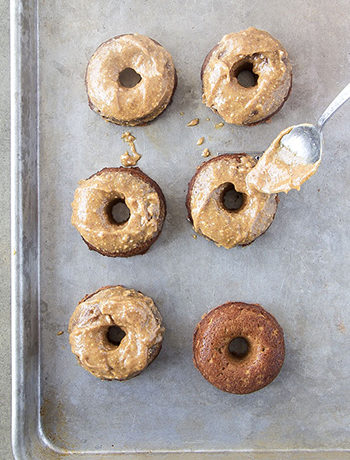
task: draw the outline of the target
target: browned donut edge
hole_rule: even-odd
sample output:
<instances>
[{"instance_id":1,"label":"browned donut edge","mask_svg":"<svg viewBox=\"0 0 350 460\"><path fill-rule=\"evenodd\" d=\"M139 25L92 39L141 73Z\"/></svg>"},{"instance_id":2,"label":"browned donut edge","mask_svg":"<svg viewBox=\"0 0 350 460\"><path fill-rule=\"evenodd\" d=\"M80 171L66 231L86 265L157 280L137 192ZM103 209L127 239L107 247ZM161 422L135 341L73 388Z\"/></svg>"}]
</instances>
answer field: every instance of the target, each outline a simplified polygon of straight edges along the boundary
<instances>
[{"instance_id":1,"label":"browned donut edge","mask_svg":"<svg viewBox=\"0 0 350 460\"><path fill-rule=\"evenodd\" d=\"M272 117L280 111L285 103L289 97L292 89L292 86L293 74L291 70L291 80L289 89L287 94L285 98L275 112L274 112L268 116L256 122L251 123L247 123L240 125L236 125L239 126L244 126L251 127L259 124L264 122L268 122ZM202 95L204 95L203 80L203 74L213 52L218 48L219 44L219 43L213 47L206 56L203 62L201 69L200 76L202 84ZM211 107L207 107L211 110L223 119L219 113L213 108Z\"/></svg>"},{"instance_id":2,"label":"browned donut edge","mask_svg":"<svg viewBox=\"0 0 350 460\"><path fill-rule=\"evenodd\" d=\"M188 219L192 225L193 223L191 212L190 203L191 199L191 195L194 184L198 174L209 163L220 160L223 158L232 158L232 156L239 158L251 155L244 153L234 153L232 154L224 153L204 162L197 168L196 172L193 176L188 184L188 191L186 197L186 206L188 214ZM271 225L273 221L277 211L277 206L276 211L270 224L265 231L260 234L259 236L249 243L247 244L237 245L240 246L247 246L253 243L254 241L265 233ZM276 202L278 207L279 199L277 193L276 196ZM211 238L205 237L209 239Z\"/></svg>"},{"instance_id":3,"label":"browned donut edge","mask_svg":"<svg viewBox=\"0 0 350 460\"><path fill-rule=\"evenodd\" d=\"M174 65L174 84L171 96L168 103L158 112L159 106L152 112L148 114L143 117L125 122L126 121L119 120L112 117L111 118L103 116L98 108L94 105L90 99L88 91L87 82L87 70L91 57L86 68L84 80L88 100L88 104L91 110L98 114L105 120L111 123L123 126L144 126L146 125L160 116L172 102L178 83L177 72ZM103 45L107 44L111 41L115 39L119 38L125 35L136 35L134 34L121 34L111 38L100 44L93 54ZM150 37L147 37L151 40L158 45L163 47L159 42L155 40Z\"/></svg>"},{"instance_id":4,"label":"browned donut edge","mask_svg":"<svg viewBox=\"0 0 350 460\"><path fill-rule=\"evenodd\" d=\"M280 325L274 316L266 310L259 304L250 304L243 302L227 302L214 308L202 316L201 320L198 323L195 328L193 336L193 363L196 368L207 381L217 388L221 390L229 393L240 394L248 394L261 389L270 384L278 375L283 365L284 360L285 356L285 349L283 328ZM278 360L281 364L276 372L273 373L273 377L267 380L260 388L254 389L248 387L242 388L242 392L233 392L229 391L214 383L210 381L204 376L199 368L197 360L197 335L201 327L205 327L206 324L215 313L219 310L229 305L232 305L253 308L257 310L257 312L264 312L266 316L270 318L280 332L282 339L282 346L279 352L278 356Z\"/></svg>"},{"instance_id":5,"label":"browned donut edge","mask_svg":"<svg viewBox=\"0 0 350 460\"><path fill-rule=\"evenodd\" d=\"M126 171L129 173L142 179L153 187L160 199L161 207L160 213L160 217L158 221L160 223L158 231L156 235L150 240L138 246L132 250L116 253L102 251L89 243L82 237L83 241L85 242L89 249L97 252L104 256L111 257L131 257L137 255L141 255L145 254L152 245L158 238L161 232L164 222L166 215L166 203L165 198L161 189L157 183L143 172L140 168L136 167L106 167L97 172L90 176L87 180L90 179L96 175L100 175L104 172L109 171L115 172L120 171Z\"/></svg>"},{"instance_id":6,"label":"browned donut edge","mask_svg":"<svg viewBox=\"0 0 350 460\"><path fill-rule=\"evenodd\" d=\"M153 346L149 351L148 358L146 366L139 372L132 374L126 379L99 379L106 381L125 381L135 377L141 373L152 363L159 354L161 350L162 346L162 342ZM99 292L106 289L110 288L117 287L116 285L107 285L98 289L91 294L87 294L79 301L77 306L84 302ZM74 326L69 322L68 333L70 334ZM80 362L78 357L76 357L80 365L85 369ZM145 295L140 291L136 291L143 295ZM126 287L122 285L118 285L124 288Z\"/></svg>"}]
</instances>

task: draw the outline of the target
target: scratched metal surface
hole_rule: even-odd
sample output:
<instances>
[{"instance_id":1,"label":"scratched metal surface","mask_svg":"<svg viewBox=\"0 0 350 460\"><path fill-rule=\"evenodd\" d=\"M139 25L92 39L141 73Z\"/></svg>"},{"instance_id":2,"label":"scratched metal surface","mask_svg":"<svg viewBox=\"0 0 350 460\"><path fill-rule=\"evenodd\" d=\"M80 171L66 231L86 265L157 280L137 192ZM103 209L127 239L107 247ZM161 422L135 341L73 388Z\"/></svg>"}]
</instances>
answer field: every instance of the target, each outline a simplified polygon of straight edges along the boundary
<instances>
[{"instance_id":1,"label":"scratched metal surface","mask_svg":"<svg viewBox=\"0 0 350 460\"><path fill-rule=\"evenodd\" d=\"M276 218L268 232L249 247L224 250L200 237L194 241L184 205L187 183L202 160L201 151L206 146L213 152L263 151L280 130L296 122L313 121L349 79L349 1L289 2L287 8L282 1L161 1L64 0L39 3L39 113L40 245L25 245L20 239L24 263L14 269L30 271L35 294L35 266L26 264L26 251L38 251L40 256L39 355L39 375L35 373L38 344L29 333L25 335L23 354L17 352L17 360L33 359L30 369L22 369L33 381L22 395L27 404L15 406L15 423L37 404L39 437L35 445L35 430L27 430L23 439L14 438L18 458L57 458L68 454L91 458L110 458L120 452L228 452L262 458L298 457L303 449L305 457L318 458L341 454L350 447L350 385L349 238L349 106L345 106L325 128L325 157L317 174L300 191L281 196ZM89 251L70 222L72 196L78 181L107 166L117 166L125 147L120 138L123 128L106 123L88 108L84 86L86 62L99 44L114 35L136 31L153 37L171 51L178 73L178 87L172 104L160 118L147 126L131 129L142 157L138 166L160 184L167 200L168 216L161 236L146 255L125 259L109 259ZM66 324L81 297L107 284L120 284L140 290L154 299L164 317L166 332L163 348L155 362L138 377L126 382L101 382L82 369L70 351ZM221 130L213 127L221 120L201 103L200 68L205 54L226 34L252 25L269 31L285 45L293 64L293 89L289 100L271 122L248 128L225 125ZM260 303L275 316L285 330L286 360L280 375L270 386L249 396L236 396L220 392L205 381L192 365L191 345L193 329L203 313L229 299ZM34 125L22 143L30 154L22 156L17 180L35 196L37 184L25 174L25 167L35 165ZM35 41L33 11L28 5L16 18ZM25 311L23 302L15 306L37 331L35 295ZM37 217L34 200L23 194L29 229ZM35 108L35 99L22 102L23 113L30 115L29 104ZM185 124L194 117L200 117L200 125L188 129ZM35 47L21 58L33 63ZM207 141L199 148L195 142L203 135ZM35 398L37 378L40 382L38 402ZM36 91L32 81L27 90Z\"/></svg>"}]
</instances>

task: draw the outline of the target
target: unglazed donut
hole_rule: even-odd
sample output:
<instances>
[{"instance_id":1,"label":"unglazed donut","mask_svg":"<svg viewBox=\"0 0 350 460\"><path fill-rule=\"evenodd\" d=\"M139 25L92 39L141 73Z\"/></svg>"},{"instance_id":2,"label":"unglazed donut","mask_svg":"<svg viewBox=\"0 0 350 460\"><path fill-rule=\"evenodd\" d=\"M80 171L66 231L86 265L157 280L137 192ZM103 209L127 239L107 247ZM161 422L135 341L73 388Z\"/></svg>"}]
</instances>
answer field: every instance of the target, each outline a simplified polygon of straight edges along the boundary
<instances>
[{"instance_id":1,"label":"unglazed donut","mask_svg":"<svg viewBox=\"0 0 350 460\"><path fill-rule=\"evenodd\" d=\"M246 154L223 154L203 163L197 170L189 184L186 202L189 219L192 223L195 231L203 235L217 244L229 249L237 245L245 245L249 244L266 231L272 222L276 211L278 202L277 195L268 195L249 188L246 184L246 176L256 164L256 160ZM238 210L227 210L223 203L223 197L227 190L233 186L243 197L243 204Z\"/></svg>"},{"instance_id":2,"label":"unglazed donut","mask_svg":"<svg viewBox=\"0 0 350 460\"><path fill-rule=\"evenodd\" d=\"M137 375L155 359L159 353L162 345L164 330L161 316L152 299L132 289L128 289L122 286L106 286L91 294L84 297L77 306L69 322L69 339L72 351L76 356L81 366L95 376L103 380L124 380L129 379ZM118 326L125 334L118 346L108 340L109 328Z\"/></svg>"},{"instance_id":3,"label":"unglazed donut","mask_svg":"<svg viewBox=\"0 0 350 460\"><path fill-rule=\"evenodd\" d=\"M278 40L274 39L269 33L251 27L246 30L236 33L227 34L222 39L209 53L203 63L201 74L203 94L202 99L205 104L220 115L226 122L241 125L250 125L258 123L269 118L280 109L288 97L292 82L292 69L287 52ZM251 70L257 77L256 85L249 87L245 87L240 84L237 77L242 70Z\"/></svg>"},{"instance_id":4,"label":"unglazed donut","mask_svg":"<svg viewBox=\"0 0 350 460\"><path fill-rule=\"evenodd\" d=\"M113 257L128 257L139 254L144 254L159 236L162 228L166 213L166 206L163 194L159 186L138 168L105 168L85 180L80 181L72 203L72 223L76 228L89 248L98 252L103 255ZM129 209L130 215L127 221L122 223L116 223L112 216L112 207L119 202L124 202Z\"/></svg>"},{"instance_id":5,"label":"unglazed donut","mask_svg":"<svg viewBox=\"0 0 350 460\"><path fill-rule=\"evenodd\" d=\"M157 42L150 38L139 34L123 34L115 37L101 44L90 59L87 67L85 81L90 108L101 115L104 119L115 124L132 126L146 124L162 113L171 101L177 82L176 72L171 55ZM122 72L127 69L133 71L141 77L139 82L131 87L124 86L121 81Z\"/></svg>"},{"instance_id":6,"label":"unglazed donut","mask_svg":"<svg viewBox=\"0 0 350 460\"><path fill-rule=\"evenodd\" d=\"M232 393L243 394L254 392L264 387L273 381L280 371L284 360L285 351L283 331L276 319L259 305L236 302L228 302L212 310L203 317L195 329L193 341L193 358L195 366L210 383L221 390ZM239 338L244 339L248 347L247 352L244 356L239 357L231 353L229 347L232 340Z\"/></svg>"}]
</instances>

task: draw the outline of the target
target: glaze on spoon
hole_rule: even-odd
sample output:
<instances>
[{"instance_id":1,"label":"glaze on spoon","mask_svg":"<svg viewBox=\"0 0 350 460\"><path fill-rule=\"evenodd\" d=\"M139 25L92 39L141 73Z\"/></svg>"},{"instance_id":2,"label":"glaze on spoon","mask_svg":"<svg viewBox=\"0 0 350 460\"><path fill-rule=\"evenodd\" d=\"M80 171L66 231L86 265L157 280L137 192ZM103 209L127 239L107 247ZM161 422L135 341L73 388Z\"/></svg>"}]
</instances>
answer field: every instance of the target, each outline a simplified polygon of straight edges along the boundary
<instances>
[{"instance_id":1,"label":"glaze on spoon","mask_svg":"<svg viewBox=\"0 0 350 460\"><path fill-rule=\"evenodd\" d=\"M348 84L337 96L326 109L320 117L316 126L306 123L290 127L281 132L265 152L254 168L247 176L246 181L248 186L252 187L261 192L269 194L283 192L288 193L291 189L295 189L299 190L302 184L312 176L317 170L320 164L322 155L322 141L323 139L322 130L325 124L328 120L350 97L350 84Z\"/></svg>"},{"instance_id":2,"label":"glaze on spoon","mask_svg":"<svg viewBox=\"0 0 350 460\"><path fill-rule=\"evenodd\" d=\"M299 190L302 184L312 176L317 170L321 161L321 157L314 163L309 163L302 154L304 150L300 147L294 150L289 149L283 142L283 138L287 136L291 132L294 127L292 126L282 131L263 154L258 163L247 176L246 181L248 186L254 188L259 191L268 194L284 192L288 193L291 189L295 189Z\"/></svg>"}]
</instances>

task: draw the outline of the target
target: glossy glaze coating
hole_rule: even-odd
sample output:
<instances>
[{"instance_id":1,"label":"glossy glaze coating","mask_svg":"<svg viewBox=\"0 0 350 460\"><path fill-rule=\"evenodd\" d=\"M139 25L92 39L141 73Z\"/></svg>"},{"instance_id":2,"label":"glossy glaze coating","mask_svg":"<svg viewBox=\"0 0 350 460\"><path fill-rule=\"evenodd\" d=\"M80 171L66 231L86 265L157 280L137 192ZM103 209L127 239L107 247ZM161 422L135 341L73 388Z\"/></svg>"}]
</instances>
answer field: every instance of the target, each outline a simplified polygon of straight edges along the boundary
<instances>
[{"instance_id":1,"label":"glossy glaze coating","mask_svg":"<svg viewBox=\"0 0 350 460\"><path fill-rule=\"evenodd\" d=\"M85 297L77 306L70 320L69 327L69 339L72 350L81 365L92 374L101 379L115 380L124 380L133 377L141 372L159 353L165 329L161 326L162 318L152 299L132 289L127 289L122 286L107 286L92 294ZM118 347L110 342L107 337L108 329L112 326L119 326L126 334Z\"/></svg>"},{"instance_id":2,"label":"glossy glaze coating","mask_svg":"<svg viewBox=\"0 0 350 460\"><path fill-rule=\"evenodd\" d=\"M86 72L86 86L90 107L108 121L118 124L132 126L146 123L157 117L169 104L176 87L177 78L175 69L171 55L160 44L148 37L138 34L125 34L113 38L101 44L90 59ZM142 79L133 87L126 87L122 85L119 79L121 72L126 69L133 69Z\"/></svg>"},{"instance_id":3,"label":"glossy glaze coating","mask_svg":"<svg viewBox=\"0 0 350 460\"><path fill-rule=\"evenodd\" d=\"M277 207L277 196L265 194L248 188L246 184L246 176L256 164L256 160L246 154L223 154L212 159L200 166L189 185L187 200L187 206L195 231L214 241L218 246L222 246L228 249L238 245L247 245L267 230L273 220ZM232 184L236 191L243 194L243 203L241 208L237 210L227 210L223 204L223 196L225 192Z\"/></svg>"},{"instance_id":4,"label":"glossy glaze coating","mask_svg":"<svg viewBox=\"0 0 350 460\"><path fill-rule=\"evenodd\" d=\"M108 256L117 257L122 257L144 253L155 240L161 231L165 216L166 210L164 197L158 185L138 168L106 168L93 175L89 179L80 181L72 203L72 222L90 248ZM118 201L124 201L131 215L125 223L117 224L111 216L111 207Z\"/></svg>"},{"instance_id":5,"label":"glossy glaze coating","mask_svg":"<svg viewBox=\"0 0 350 460\"><path fill-rule=\"evenodd\" d=\"M227 34L222 39L210 52L203 63L202 71L203 103L219 114L226 122L241 125L248 125L257 123L271 116L280 109L287 98L292 84L292 70L287 52L279 41L275 39L267 32L251 27L240 32ZM237 77L240 71L251 67L253 73L258 77L257 82L254 86L246 88L239 83Z\"/></svg>"}]
</instances>

